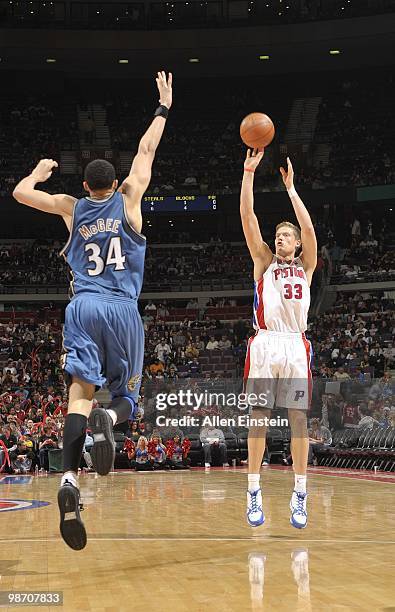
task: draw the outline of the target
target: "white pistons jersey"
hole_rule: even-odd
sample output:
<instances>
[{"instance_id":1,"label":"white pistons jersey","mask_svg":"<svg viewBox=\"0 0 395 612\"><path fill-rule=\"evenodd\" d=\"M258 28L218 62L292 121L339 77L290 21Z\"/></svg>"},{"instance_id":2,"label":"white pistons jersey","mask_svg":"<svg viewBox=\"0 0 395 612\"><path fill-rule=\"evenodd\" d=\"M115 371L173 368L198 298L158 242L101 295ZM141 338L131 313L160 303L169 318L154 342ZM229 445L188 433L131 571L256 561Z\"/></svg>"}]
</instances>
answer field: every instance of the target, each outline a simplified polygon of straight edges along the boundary
<instances>
[{"instance_id":1,"label":"white pistons jersey","mask_svg":"<svg viewBox=\"0 0 395 612\"><path fill-rule=\"evenodd\" d=\"M271 263L261 278L254 283L254 312L253 323L255 330L264 330L280 332L296 332L303 333L307 328L307 321L310 304L310 290L304 269L301 261L298 257L290 263L281 262L275 255Z\"/></svg>"}]
</instances>

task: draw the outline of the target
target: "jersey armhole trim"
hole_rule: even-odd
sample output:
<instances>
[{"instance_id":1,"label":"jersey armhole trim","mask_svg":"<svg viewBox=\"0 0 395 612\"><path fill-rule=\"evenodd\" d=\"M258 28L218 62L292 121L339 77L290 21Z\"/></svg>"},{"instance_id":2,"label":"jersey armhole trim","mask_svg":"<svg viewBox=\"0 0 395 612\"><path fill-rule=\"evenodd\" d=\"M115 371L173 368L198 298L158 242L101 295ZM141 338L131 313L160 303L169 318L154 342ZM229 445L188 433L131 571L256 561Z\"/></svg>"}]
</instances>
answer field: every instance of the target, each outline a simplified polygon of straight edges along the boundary
<instances>
[{"instance_id":1,"label":"jersey armhole trim","mask_svg":"<svg viewBox=\"0 0 395 612\"><path fill-rule=\"evenodd\" d=\"M145 242L146 242L146 236L141 233L140 233L134 228L130 222L127 214L126 203L124 195L122 192L120 192L122 197L123 203L123 207L124 217L126 222L128 226L136 236L137 236Z\"/></svg>"},{"instance_id":2,"label":"jersey armhole trim","mask_svg":"<svg viewBox=\"0 0 395 612\"><path fill-rule=\"evenodd\" d=\"M265 268L263 272L256 281L256 279L255 278L253 274L253 279L254 285L255 287L255 283L258 283L260 279L264 277L264 276L267 272L272 264L276 261L276 257L275 254L272 253L272 257L270 261L266 267Z\"/></svg>"},{"instance_id":3,"label":"jersey armhole trim","mask_svg":"<svg viewBox=\"0 0 395 612\"><path fill-rule=\"evenodd\" d=\"M79 201L80 200L76 200L73 207L71 222L68 239L66 243L62 249L59 253L59 256L64 256L65 252L68 248L70 245L72 239L74 227L74 222L76 207Z\"/></svg>"}]
</instances>

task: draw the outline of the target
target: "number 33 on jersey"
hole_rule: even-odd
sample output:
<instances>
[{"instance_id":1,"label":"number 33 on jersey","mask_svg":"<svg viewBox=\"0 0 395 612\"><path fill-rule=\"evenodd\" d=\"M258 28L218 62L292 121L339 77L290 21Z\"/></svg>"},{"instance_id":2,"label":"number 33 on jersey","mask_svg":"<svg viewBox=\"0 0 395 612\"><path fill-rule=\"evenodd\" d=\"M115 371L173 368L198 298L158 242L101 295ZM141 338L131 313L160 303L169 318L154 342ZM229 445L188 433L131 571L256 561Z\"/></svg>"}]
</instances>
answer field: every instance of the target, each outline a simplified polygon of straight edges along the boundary
<instances>
[{"instance_id":1,"label":"number 33 on jersey","mask_svg":"<svg viewBox=\"0 0 395 612\"><path fill-rule=\"evenodd\" d=\"M281 332L305 332L307 325L307 320L310 303L310 290L301 260L297 258L290 263L282 262L274 255L273 260L261 278L254 283L254 312L253 323L256 330L264 329Z\"/></svg>"},{"instance_id":2,"label":"number 33 on jersey","mask_svg":"<svg viewBox=\"0 0 395 612\"><path fill-rule=\"evenodd\" d=\"M73 278L71 289L73 295L84 293L101 293L120 297L137 298L141 291L143 276L146 241L143 235L135 231L128 221L123 195L119 192L115 192L112 196L104 200L94 200L88 197L83 198L77 201L74 207L73 217L69 240L61 252L71 269Z\"/></svg>"}]
</instances>

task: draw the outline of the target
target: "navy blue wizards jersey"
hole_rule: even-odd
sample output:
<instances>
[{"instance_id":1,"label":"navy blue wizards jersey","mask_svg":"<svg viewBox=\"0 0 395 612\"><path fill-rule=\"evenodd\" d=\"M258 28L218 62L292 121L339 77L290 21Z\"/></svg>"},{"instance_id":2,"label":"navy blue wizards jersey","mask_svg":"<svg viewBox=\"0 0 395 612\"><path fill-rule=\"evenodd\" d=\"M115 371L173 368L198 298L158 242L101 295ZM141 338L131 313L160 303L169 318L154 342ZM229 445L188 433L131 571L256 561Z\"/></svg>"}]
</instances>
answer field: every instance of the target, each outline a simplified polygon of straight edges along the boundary
<instances>
[{"instance_id":1,"label":"navy blue wizards jersey","mask_svg":"<svg viewBox=\"0 0 395 612\"><path fill-rule=\"evenodd\" d=\"M134 230L128 222L123 194L116 192L106 200L94 200L88 197L82 198L75 203L69 240L60 254L64 256L71 269L72 278L71 289L73 295L84 293L107 295L113 297L137 299L142 289L146 243L145 237Z\"/></svg>"}]
</instances>

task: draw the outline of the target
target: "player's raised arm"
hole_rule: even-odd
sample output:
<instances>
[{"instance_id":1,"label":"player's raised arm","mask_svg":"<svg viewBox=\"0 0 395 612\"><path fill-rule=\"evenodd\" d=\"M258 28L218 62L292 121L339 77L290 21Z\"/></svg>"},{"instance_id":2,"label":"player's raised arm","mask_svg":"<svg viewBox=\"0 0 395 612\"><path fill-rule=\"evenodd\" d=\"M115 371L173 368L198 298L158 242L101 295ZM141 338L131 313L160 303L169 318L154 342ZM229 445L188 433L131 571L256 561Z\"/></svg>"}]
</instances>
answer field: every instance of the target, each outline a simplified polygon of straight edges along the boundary
<instances>
[{"instance_id":1,"label":"player's raised arm","mask_svg":"<svg viewBox=\"0 0 395 612\"><path fill-rule=\"evenodd\" d=\"M16 186L13 192L13 196L18 202L45 212L62 216L69 228L76 198L63 194L52 195L36 189L36 185L49 179L52 174L54 168L58 167L57 162L51 159L42 159L37 165L30 175L21 180Z\"/></svg>"},{"instance_id":2,"label":"player's raised arm","mask_svg":"<svg viewBox=\"0 0 395 612\"><path fill-rule=\"evenodd\" d=\"M151 179L151 173L153 160L164 130L168 112L172 104L172 72L167 77L165 72L159 72L156 81L159 92L159 106L155 113L154 119L146 132L141 139L139 144L138 151L133 161L129 175L121 185L120 190L125 196L126 200L126 204L129 220L135 229L140 232L142 227L141 200L142 196L148 187Z\"/></svg>"},{"instance_id":3,"label":"player's raised arm","mask_svg":"<svg viewBox=\"0 0 395 612\"><path fill-rule=\"evenodd\" d=\"M307 277L310 282L317 263L317 244L315 232L310 215L301 199L298 195L294 186L294 173L291 161L287 157L287 172L282 166L280 169L284 184L290 198L299 224L301 229L301 238L303 251L301 255Z\"/></svg>"},{"instance_id":4,"label":"player's raised arm","mask_svg":"<svg viewBox=\"0 0 395 612\"><path fill-rule=\"evenodd\" d=\"M269 264L273 256L269 247L263 240L260 230L258 220L254 212L254 197L253 193L254 177L254 173L262 158L264 153L256 150L252 151L248 148L244 166L244 170L241 189L240 202L240 210L242 225L247 244L252 258L254 262L254 276L260 277Z\"/></svg>"}]
</instances>

